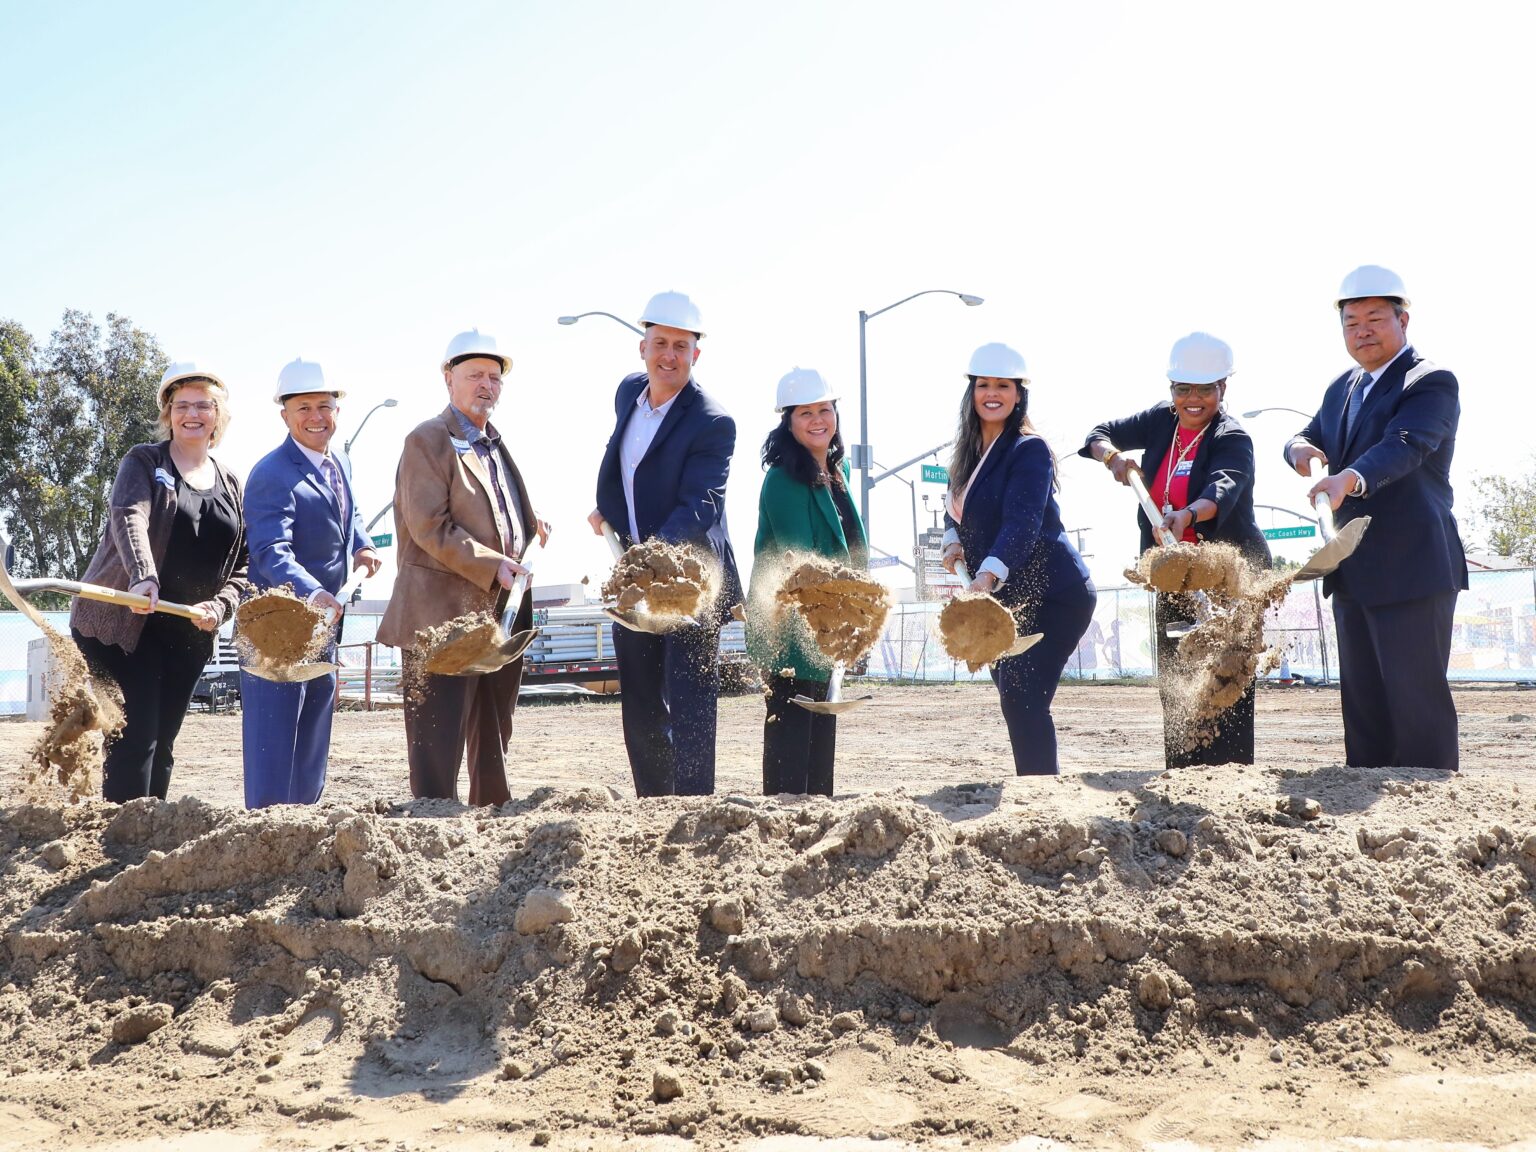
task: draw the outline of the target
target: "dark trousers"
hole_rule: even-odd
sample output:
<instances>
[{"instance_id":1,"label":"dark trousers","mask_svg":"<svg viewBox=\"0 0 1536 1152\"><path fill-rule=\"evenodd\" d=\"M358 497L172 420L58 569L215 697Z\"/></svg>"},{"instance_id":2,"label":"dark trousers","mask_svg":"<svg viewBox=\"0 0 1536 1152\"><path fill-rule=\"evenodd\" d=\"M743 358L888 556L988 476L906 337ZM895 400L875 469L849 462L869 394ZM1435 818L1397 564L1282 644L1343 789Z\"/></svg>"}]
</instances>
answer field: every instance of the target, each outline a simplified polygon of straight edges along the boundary
<instances>
[{"instance_id":1,"label":"dark trousers","mask_svg":"<svg viewBox=\"0 0 1536 1152\"><path fill-rule=\"evenodd\" d=\"M499 805L511 799L505 769L517 695L523 672L522 657L495 672L461 677L425 674L407 662L403 684L405 726L412 797L458 799L458 772L468 750L470 805Z\"/></svg>"},{"instance_id":2,"label":"dark trousers","mask_svg":"<svg viewBox=\"0 0 1536 1152\"><path fill-rule=\"evenodd\" d=\"M1354 767L1424 767L1454 771L1458 768L1458 719L1446 675L1457 594L1453 592L1371 608L1343 595L1332 596L1339 648L1341 693L1347 763Z\"/></svg>"},{"instance_id":3,"label":"dark trousers","mask_svg":"<svg viewBox=\"0 0 1536 1152\"><path fill-rule=\"evenodd\" d=\"M836 738L836 715L813 713L790 700L796 695L803 695L815 701L825 701L828 683L773 675L768 681L763 756L763 791L765 795L790 794L832 795Z\"/></svg>"},{"instance_id":4,"label":"dark trousers","mask_svg":"<svg viewBox=\"0 0 1536 1152\"><path fill-rule=\"evenodd\" d=\"M243 669L240 673L245 804L248 810L283 803L310 804L318 802L325 786L337 686L336 673L297 683L279 683L257 677ZM318 658L334 662L335 645Z\"/></svg>"},{"instance_id":5,"label":"dark trousers","mask_svg":"<svg viewBox=\"0 0 1536 1152\"><path fill-rule=\"evenodd\" d=\"M1190 622L1195 614L1180 607L1179 601L1159 593L1155 601L1154 621L1160 696L1164 713L1165 767L1171 769L1195 765L1252 764L1255 759L1255 711L1256 685L1251 683L1239 700L1221 714L1217 721L1217 734L1209 745L1184 749L1177 726L1171 730L1167 718L1178 713L1180 705L1170 690L1165 673L1173 668L1177 659L1178 640L1167 636L1166 629L1169 624Z\"/></svg>"},{"instance_id":6,"label":"dark trousers","mask_svg":"<svg viewBox=\"0 0 1536 1152\"><path fill-rule=\"evenodd\" d=\"M1043 639L1023 654L1003 661L989 670L998 689L1004 718L1008 729L1017 776L1059 773L1057 737L1050 708L1063 671L1087 630L1096 605L1096 595L1090 587L1085 596L1044 603L1034 614L1025 614L1021 622L1023 633L1043 632Z\"/></svg>"},{"instance_id":7,"label":"dark trousers","mask_svg":"<svg viewBox=\"0 0 1536 1152\"><path fill-rule=\"evenodd\" d=\"M624 737L637 796L710 795L714 791L717 702L719 687L719 625L684 627L661 637L614 626L614 644L618 665Z\"/></svg>"},{"instance_id":8,"label":"dark trousers","mask_svg":"<svg viewBox=\"0 0 1536 1152\"><path fill-rule=\"evenodd\" d=\"M106 739L102 796L107 800L120 803L142 797L166 798L174 759L174 744L198 681L213 652L214 634L201 632L188 621L156 613L147 620L133 653L72 630L72 635L93 676L115 682L123 695L125 724L119 733Z\"/></svg>"}]
</instances>

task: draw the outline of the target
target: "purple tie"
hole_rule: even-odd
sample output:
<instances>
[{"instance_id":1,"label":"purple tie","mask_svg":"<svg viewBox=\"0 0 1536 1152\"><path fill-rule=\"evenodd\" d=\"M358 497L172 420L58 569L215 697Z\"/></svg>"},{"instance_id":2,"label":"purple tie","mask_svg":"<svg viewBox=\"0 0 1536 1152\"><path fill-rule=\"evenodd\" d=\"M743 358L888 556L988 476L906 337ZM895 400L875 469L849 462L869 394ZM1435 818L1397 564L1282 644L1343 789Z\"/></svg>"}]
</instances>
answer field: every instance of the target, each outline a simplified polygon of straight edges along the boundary
<instances>
[{"instance_id":1,"label":"purple tie","mask_svg":"<svg viewBox=\"0 0 1536 1152\"><path fill-rule=\"evenodd\" d=\"M322 471L336 500L340 515L340 519L343 524L347 522L345 488L338 468L332 456L325 456L322 461Z\"/></svg>"}]
</instances>

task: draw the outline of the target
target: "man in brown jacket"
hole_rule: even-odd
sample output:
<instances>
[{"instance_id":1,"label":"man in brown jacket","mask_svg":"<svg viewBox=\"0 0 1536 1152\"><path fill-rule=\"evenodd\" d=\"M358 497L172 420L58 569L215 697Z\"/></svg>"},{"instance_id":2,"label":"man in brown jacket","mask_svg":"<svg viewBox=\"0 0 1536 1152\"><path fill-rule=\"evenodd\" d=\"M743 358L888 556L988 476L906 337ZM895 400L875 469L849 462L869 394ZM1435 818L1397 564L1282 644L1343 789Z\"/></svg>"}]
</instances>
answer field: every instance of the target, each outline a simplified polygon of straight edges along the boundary
<instances>
[{"instance_id":1,"label":"man in brown jacket","mask_svg":"<svg viewBox=\"0 0 1536 1152\"><path fill-rule=\"evenodd\" d=\"M418 798L456 798L459 767L468 746L471 805L498 805L510 799L504 760L523 666L521 657L493 673L456 677L423 673L412 649L418 632L471 612L501 615L532 534L545 543L549 526L536 518L522 478L489 418L500 396L503 376L512 361L498 352L494 338L472 330L454 337L441 364L450 404L442 413L420 424L406 439L397 472L394 512L399 568L389 604L378 630L379 641L405 651L405 722L412 794ZM527 591L516 611L515 630L532 627L532 590Z\"/></svg>"}]
</instances>

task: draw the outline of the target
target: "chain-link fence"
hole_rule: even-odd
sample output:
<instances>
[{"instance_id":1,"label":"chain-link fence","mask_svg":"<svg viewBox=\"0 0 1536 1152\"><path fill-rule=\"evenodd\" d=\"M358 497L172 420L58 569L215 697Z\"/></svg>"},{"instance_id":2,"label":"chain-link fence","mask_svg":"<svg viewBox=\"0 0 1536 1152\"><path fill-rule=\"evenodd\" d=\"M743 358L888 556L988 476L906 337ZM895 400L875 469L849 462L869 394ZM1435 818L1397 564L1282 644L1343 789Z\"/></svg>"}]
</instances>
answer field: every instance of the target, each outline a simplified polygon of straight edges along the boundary
<instances>
[{"instance_id":1,"label":"chain-link fence","mask_svg":"<svg viewBox=\"0 0 1536 1152\"><path fill-rule=\"evenodd\" d=\"M1473 573L1456 609L1448 679L1455 681L1536 682L1536 567ZM1087 680L1153 676L1153 599L1145 589L1131 585L1099 589L1097 608L1088 630L1064 672L1068 678ZM1331 610L1317 583L1294 585L1285 601L1266 615L1265 642L1281 649L1286 661L1272 674L1328 681L1338 677L1337 645ZM935 632L940 603L907 603L893 608L881 639L870 655L866 674L875 678L923 681L986 679L985 670L974 674L948 657ZM366 678L376 691L391 691L398 680L399 652L374 643L379 615L352 610L346 617L339 657L345 687ZM29 697L29 649L42 635L20 612L0 611L0 715L25 713ZM68 613L44 613L52 625L67 635ZM227 645L221 644L217 664L234 669ZM34 670L41 669L40 653L31 657ZM41 690L33 675L30 690L35 695Z\"/></svg>"}]
</instances>

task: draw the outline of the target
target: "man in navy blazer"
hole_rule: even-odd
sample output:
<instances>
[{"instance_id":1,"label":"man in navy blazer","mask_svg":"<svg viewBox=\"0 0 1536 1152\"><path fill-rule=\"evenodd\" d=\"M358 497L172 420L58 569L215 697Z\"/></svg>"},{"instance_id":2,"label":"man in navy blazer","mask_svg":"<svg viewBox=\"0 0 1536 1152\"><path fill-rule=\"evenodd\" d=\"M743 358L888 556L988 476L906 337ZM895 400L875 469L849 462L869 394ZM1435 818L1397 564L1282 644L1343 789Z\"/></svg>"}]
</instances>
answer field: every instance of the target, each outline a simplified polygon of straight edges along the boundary
<instances>
[{"instance_id":1,"label":"man in navy blazer","mask_svg":"<svg viewBox=\"0 0 1536 1152\"><path fill-rule=\"evenodd\" d=\"M330 449L342 392L327 388L320 365L297 359L282 370L275 398L289 437L254 466L244 490L244 509L250 553L250 579L257 592L288 585L296 595L334 613L338 624L343 606L337 598L350 566L375 575L381 563L365 531L351 482L349 461ZM241 671L245 800L248 808L319 801L325 783L337 675L333 674L298 683L275 683Z\"/></svg>"},{"instance_id":2,"label":"man in navy blazer","mask_svg":"<svg viewBox=\"0 0 1536 1152\"><path fill-rule=\"evenodd\" d=\"M1446 676L1457 593L1468 586L1466 561L1452 510L1453 496L1449 475L1459 414L1457 377L1421 357L1406 340L1409 302L1401 279L1385 267L1363 266L1346 276L1337 299L1346 348L1358 365L1330 383L1316 416L1285 448L1286 459L1302 477L1310 477L1314 459L1333 470L1308 495L1326 494L1340 524L1366 514L1372 519L1355 553L1324 581L1324 591L1332 597L1339 643L1341 693L1348 764L1363 767L1428 767L1455 771L1458 766L1457 717Z\"/></svg>"},{"instance_id":3,"label":"man in navy blazer","mask_svg":"<svg viewBox=\"0 0 1536 1152\"><path fill-rule=\"evenodd\" d=\"M702 335L698 310L685 295L667 291L652 298L640 320L645 331L639 349L647 370L622 379L616 394L616 426L606 448L597 481L597 507L588 519L596 533L606 519L626 546L654 538L695 549L714 558L719 595L704 620L661 636L614 628L625 739L637 796L708 795L714 790L720 626L743 595L725 520L725 489L736 438L734 420L691 379Z\"/></svg>"}]
</instances>

